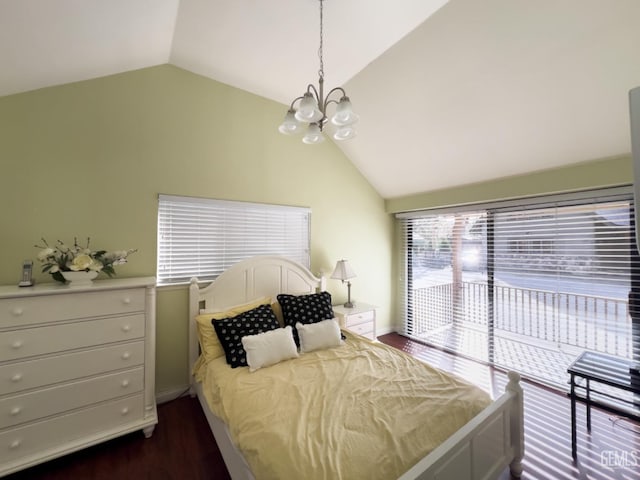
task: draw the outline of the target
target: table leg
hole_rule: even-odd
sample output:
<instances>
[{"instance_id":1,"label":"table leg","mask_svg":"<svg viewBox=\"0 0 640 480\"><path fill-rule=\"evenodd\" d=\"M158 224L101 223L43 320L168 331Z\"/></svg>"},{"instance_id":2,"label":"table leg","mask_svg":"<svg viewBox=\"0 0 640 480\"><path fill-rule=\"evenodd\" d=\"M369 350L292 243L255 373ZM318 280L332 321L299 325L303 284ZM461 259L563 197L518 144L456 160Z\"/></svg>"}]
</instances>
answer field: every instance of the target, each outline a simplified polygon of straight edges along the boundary
<instances>
[{"instance_id":1,"label":"table leg","mask_svg":"<svg viewBox=\"0 0 640 480\"><path fill-rule=\"evenodd\" d=\"M577 439L576 430L576 402L574 374L571 374L570 386L571 410L571 432L572 452L572 456L574 460L577 458L577 447L576 443Z\"/></svg>"},{"instance_id":2,"label":"table leg","mask_svg":"<svg viewBox=\"0 0 640 480\"><path fill-rule=\"evenodd\" d=\"M590 432L591 430L591 409L590 388L590 382L588 378L586 381L586 409L587 427L587 431Z\"/></svg>"}]
</instances>

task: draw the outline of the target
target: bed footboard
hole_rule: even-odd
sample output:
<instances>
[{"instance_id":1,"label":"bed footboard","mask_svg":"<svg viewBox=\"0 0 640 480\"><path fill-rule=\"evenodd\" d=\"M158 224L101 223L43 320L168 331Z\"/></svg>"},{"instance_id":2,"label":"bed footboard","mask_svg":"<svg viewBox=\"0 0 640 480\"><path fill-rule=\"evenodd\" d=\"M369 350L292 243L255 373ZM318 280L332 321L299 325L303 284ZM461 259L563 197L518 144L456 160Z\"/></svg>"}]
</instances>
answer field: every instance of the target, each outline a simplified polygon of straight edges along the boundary
<instances>
[{"instance_id":1,"label":"bed footboard","mask_svg":"<svg viewBox=\"0 0 640 480\"><path fill-rule=\"evenodd\" d=\"M524 453L524 435L523 392L519 383L520 375L515 372L508 372L509 381L504 392L499 398L446 441L400 477L400 480L425 480L442 479L459 480L463 479L474 480L488 480L497 478L508 465L513 477L520 477L523 471L522 464Z\"/></svg>"}]
</instances>

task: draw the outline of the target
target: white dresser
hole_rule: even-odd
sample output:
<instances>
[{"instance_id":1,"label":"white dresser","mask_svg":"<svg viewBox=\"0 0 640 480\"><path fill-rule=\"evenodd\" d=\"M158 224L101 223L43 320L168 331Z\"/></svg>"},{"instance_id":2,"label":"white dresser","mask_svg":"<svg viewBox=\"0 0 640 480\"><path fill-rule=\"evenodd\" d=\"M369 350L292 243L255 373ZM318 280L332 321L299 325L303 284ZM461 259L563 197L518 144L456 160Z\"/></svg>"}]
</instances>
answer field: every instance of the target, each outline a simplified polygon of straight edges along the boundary
<instances>
[{"instance_id":1,"label":"white dresser","mask_svg":"<svg viewBox=\"0 0 640 480\"><path fill-rule=\"evenodd\" d=\"M148 438L157 423L155 396L155 277L101 280L83 288L57 284L43 284L32 287L0 286L0 476L4 475L136 430L142 430Z\"/></svg>"},{"instance_id":2,"label":"white dresser","mask_svg":"<svg viewBox=\"0 0 640 480\"><path fill-rule=\"evenodd\" d=\"M341 328L343 328L372 340L376 340L376 307L372 305L361 303L356 303L353 308L348 308L341 305L334 305L333 308L334 313L339 322Z\"/></svg>"}]
</instances>

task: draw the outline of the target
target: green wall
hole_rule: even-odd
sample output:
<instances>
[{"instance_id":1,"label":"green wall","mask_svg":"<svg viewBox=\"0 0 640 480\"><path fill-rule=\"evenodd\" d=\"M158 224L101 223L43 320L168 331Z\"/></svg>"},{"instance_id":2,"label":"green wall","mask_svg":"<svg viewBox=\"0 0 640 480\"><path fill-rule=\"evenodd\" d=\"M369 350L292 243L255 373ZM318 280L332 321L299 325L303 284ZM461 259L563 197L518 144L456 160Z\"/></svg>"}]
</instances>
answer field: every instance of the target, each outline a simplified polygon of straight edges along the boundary
<instances>
[{"instance_id":1,"label":"green wall","mask_svg":"<svg viewBox=\"0 0 640 480\"><path fill-rule=\"evenodd\" d=\"M465 185L385 200L387 212L393 213L432 208L512 199L559 193L564 193L590 189L624 185L633 183L633 171L631 155L593 161L562 167L533 172L528 174L502 178L489 181Z\"/></svg>"},{"instance_id":2,"label":"green wall","mask_svg":"<svg viewBox=\"0 0 640 480\"><path fill-rule=\"evenodd\" d=\"M299 138L286 137L276 132L286 110L285 106L168 65L166 65L0 98L0 284L18 284L22 259L36 259L37 249L33 247L43 236L49 241L91 237L93 246L108 249L138 248L128 264L117 268L118 277L156 275L157 197L159 193L304 206L312 209L312 271L330 275L337 259L348 258L358 276L352 283L352 297L379 305L379 331L390 329L392 222L383 200L330 140L315 146L303 145ZM175 392L188 384L187 345L187 287L164 287L157 292L157 392ZM334 280L328 280L328 288L337 303L345 301L346 287ZM47 274L41 274L36 261L36 282L52 281Z\"/></svg>"}]
</instances>

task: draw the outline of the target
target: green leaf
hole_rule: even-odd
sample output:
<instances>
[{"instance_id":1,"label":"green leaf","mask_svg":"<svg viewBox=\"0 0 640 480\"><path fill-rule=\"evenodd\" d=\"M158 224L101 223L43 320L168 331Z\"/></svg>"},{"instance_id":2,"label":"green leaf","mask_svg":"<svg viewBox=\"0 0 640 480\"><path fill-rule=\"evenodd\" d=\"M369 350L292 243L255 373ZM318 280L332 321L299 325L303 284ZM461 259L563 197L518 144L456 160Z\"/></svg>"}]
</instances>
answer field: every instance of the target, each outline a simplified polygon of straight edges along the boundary
<instances>
[{"instance_id":1,"label":"green leaf","mask_svg":"<svg viewBox=\"0 0 640 480\"><path fill-rule=\"evenodd\" d=\"M58 271L51 274L53 279L59 282L64 283L66 281L62 274Z\"/></svg>"}]
</instances>

